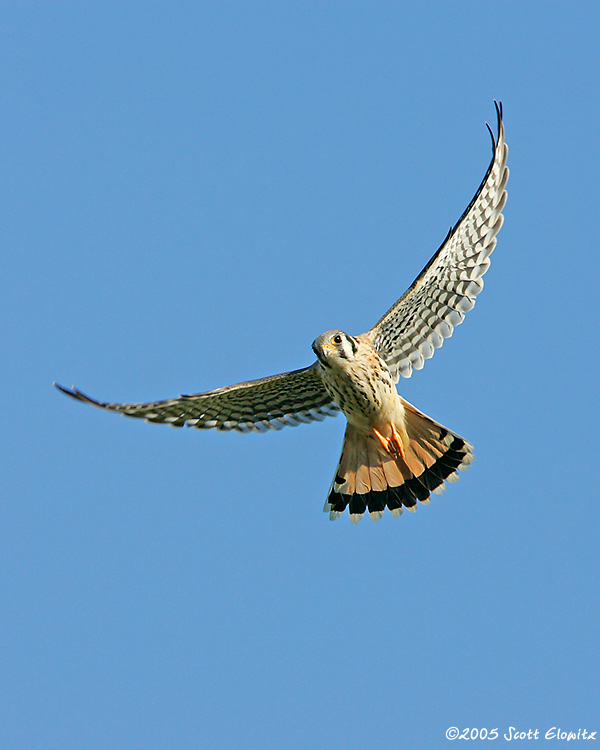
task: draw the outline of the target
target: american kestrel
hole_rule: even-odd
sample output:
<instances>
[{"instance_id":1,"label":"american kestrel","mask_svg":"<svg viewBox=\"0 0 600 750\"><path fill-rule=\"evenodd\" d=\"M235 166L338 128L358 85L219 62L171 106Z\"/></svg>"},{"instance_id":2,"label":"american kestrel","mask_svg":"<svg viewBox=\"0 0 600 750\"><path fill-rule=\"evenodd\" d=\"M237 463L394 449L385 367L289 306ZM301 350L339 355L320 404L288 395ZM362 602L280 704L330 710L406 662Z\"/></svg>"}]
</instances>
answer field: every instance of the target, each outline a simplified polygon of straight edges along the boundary
<instances>
[{"instance_id":1,"label":"american kestrel","mask_svg":"<svg viewBox=\"0 0 600 750\"><path fill-rule=\"evenodd\" d=\"M196 428L261 432L334 416L340 409L348 419L341 456L323 509L335 520L348 506L351 522L357 523L368 508L371 519L378 520L387 506L393 516L400 516L404 508L414 512L418 502L428 504L431 492L438 493L473 461L472 444L425 415L400 396L395 387L400 375L409 378L413 369L421 369L473 306L483 286L482 277L488 269L497 234L502 225L508 173L501 104L496 104L498 136L491 131L493 156L483 180L466 211L408 290L369 331L355 337L336 329L322 334L311 344L318 360L306 368L170 400L136 404L100 403L74 388L56 387L75 399L128 416L179 427L185 424Z\"/></svg>"}]
</instances>

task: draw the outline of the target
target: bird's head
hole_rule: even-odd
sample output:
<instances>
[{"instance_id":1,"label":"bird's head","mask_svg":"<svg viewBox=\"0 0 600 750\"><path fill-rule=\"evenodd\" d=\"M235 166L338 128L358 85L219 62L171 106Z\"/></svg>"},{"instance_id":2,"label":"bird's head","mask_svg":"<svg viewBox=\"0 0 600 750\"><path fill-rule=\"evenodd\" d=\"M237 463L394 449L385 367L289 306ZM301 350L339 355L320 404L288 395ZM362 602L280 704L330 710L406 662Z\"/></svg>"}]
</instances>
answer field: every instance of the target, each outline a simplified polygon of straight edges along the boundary
<instances>
[{"instance_id":1,"label":"bird's head","mask_svg":"<svg viewBox=\"0 0 600 750\"><path fill-rule=\"evenodd\" d=\"M338 366L342 365L344 361L352 361L355 357L358 347L358 343L355 338L339 330L332 330L321 335L313 342L312 347L319 361L326 367Z\"/></svg>"}]
</instances>

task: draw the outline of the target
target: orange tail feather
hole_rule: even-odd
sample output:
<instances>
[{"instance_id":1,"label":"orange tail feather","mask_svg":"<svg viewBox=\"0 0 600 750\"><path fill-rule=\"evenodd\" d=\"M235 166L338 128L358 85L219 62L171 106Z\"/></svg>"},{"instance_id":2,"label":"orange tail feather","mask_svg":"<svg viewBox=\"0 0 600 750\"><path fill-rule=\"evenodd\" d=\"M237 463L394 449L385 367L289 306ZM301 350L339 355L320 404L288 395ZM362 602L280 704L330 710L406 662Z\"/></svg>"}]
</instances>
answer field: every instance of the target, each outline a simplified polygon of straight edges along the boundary
<instances>
[{"instance_id":1,"label":"orange tail feather","mask_svg":"<svg viewBox=\"0 0 600 750\"><path fill-rule=\"evenodd\" d=\"M403 456L391 455L376 435L365 435L348 423L346 431L340 461L323 510L329 513L332 520L340 516L348 506L352 523L357 523L368 509L372 520L379 520L386 506L394 516L400 516L404 508L415 512L418 501L424 504L429 502L431 492L440 493L445 489L444 481L455 482L458 478L457 469L465 470L474 458L471 444L456 434L448 430L403 400L405 411L405 424L397 427L405 431L409 438L408 445L404 445Z\"/></svg>"}]
</instances>

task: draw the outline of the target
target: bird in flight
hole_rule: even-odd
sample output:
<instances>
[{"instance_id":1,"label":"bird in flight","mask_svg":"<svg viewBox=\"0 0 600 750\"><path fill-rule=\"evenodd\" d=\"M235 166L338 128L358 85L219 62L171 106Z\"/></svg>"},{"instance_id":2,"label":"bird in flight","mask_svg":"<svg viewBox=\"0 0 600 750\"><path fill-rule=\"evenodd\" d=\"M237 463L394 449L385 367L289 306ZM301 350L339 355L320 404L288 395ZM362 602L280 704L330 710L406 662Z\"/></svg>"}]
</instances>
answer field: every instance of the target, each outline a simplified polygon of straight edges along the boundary
<instances>
[{"instance_id":1,"label":"bird in flight","mask_svg":"<svg viewBox=\"0 0 600 750\"><path fill-rule=\"evenodd\" d=\"M476 303L503 218L508 172L501 104L495 103L497 116L497 138L489 127L493 154L489 167L472 201L413 284L370 330L355 337L337 329L322 334L311 344L317 359L310 367L192 395L148 403L119 404L96 401L76 389L53 384L70 397L106 410L152 422L224 431L260 432L317 420L343 412L348 420L341 455L324 507L333 521L348 508L352 523L357 523L368 509L371 518L378 521L387 506L393 516L400 516L405 508L414 512L418 502L428 504L431 492L440 494L446 483L458 481L458 470L465 470L474 459L472 444L427 416L399 395L394 384L421 368Z\"/></svg>"}]
</instances>

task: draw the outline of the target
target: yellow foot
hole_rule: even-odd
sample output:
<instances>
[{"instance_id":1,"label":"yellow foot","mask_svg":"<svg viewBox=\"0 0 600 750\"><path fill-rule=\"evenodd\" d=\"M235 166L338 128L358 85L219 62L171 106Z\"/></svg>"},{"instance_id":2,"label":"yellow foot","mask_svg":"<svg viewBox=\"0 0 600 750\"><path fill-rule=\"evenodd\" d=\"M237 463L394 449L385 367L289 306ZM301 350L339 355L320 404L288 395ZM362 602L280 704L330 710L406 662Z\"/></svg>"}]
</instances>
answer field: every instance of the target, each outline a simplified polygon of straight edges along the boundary
<instances>
[{"instance_id":1,"label":"yellow foot","mask_svg":"<svg viewBox=\"0 0 600 750\"><path fill-rule=\"evenodd\" d=\"M393 424L391 425L392 433L390 438L384 438L375 428L373 431L374 436L378 439L382 446L392 457L405 459L404 451L401 437Z\"/></svg>"}]
</instances>

